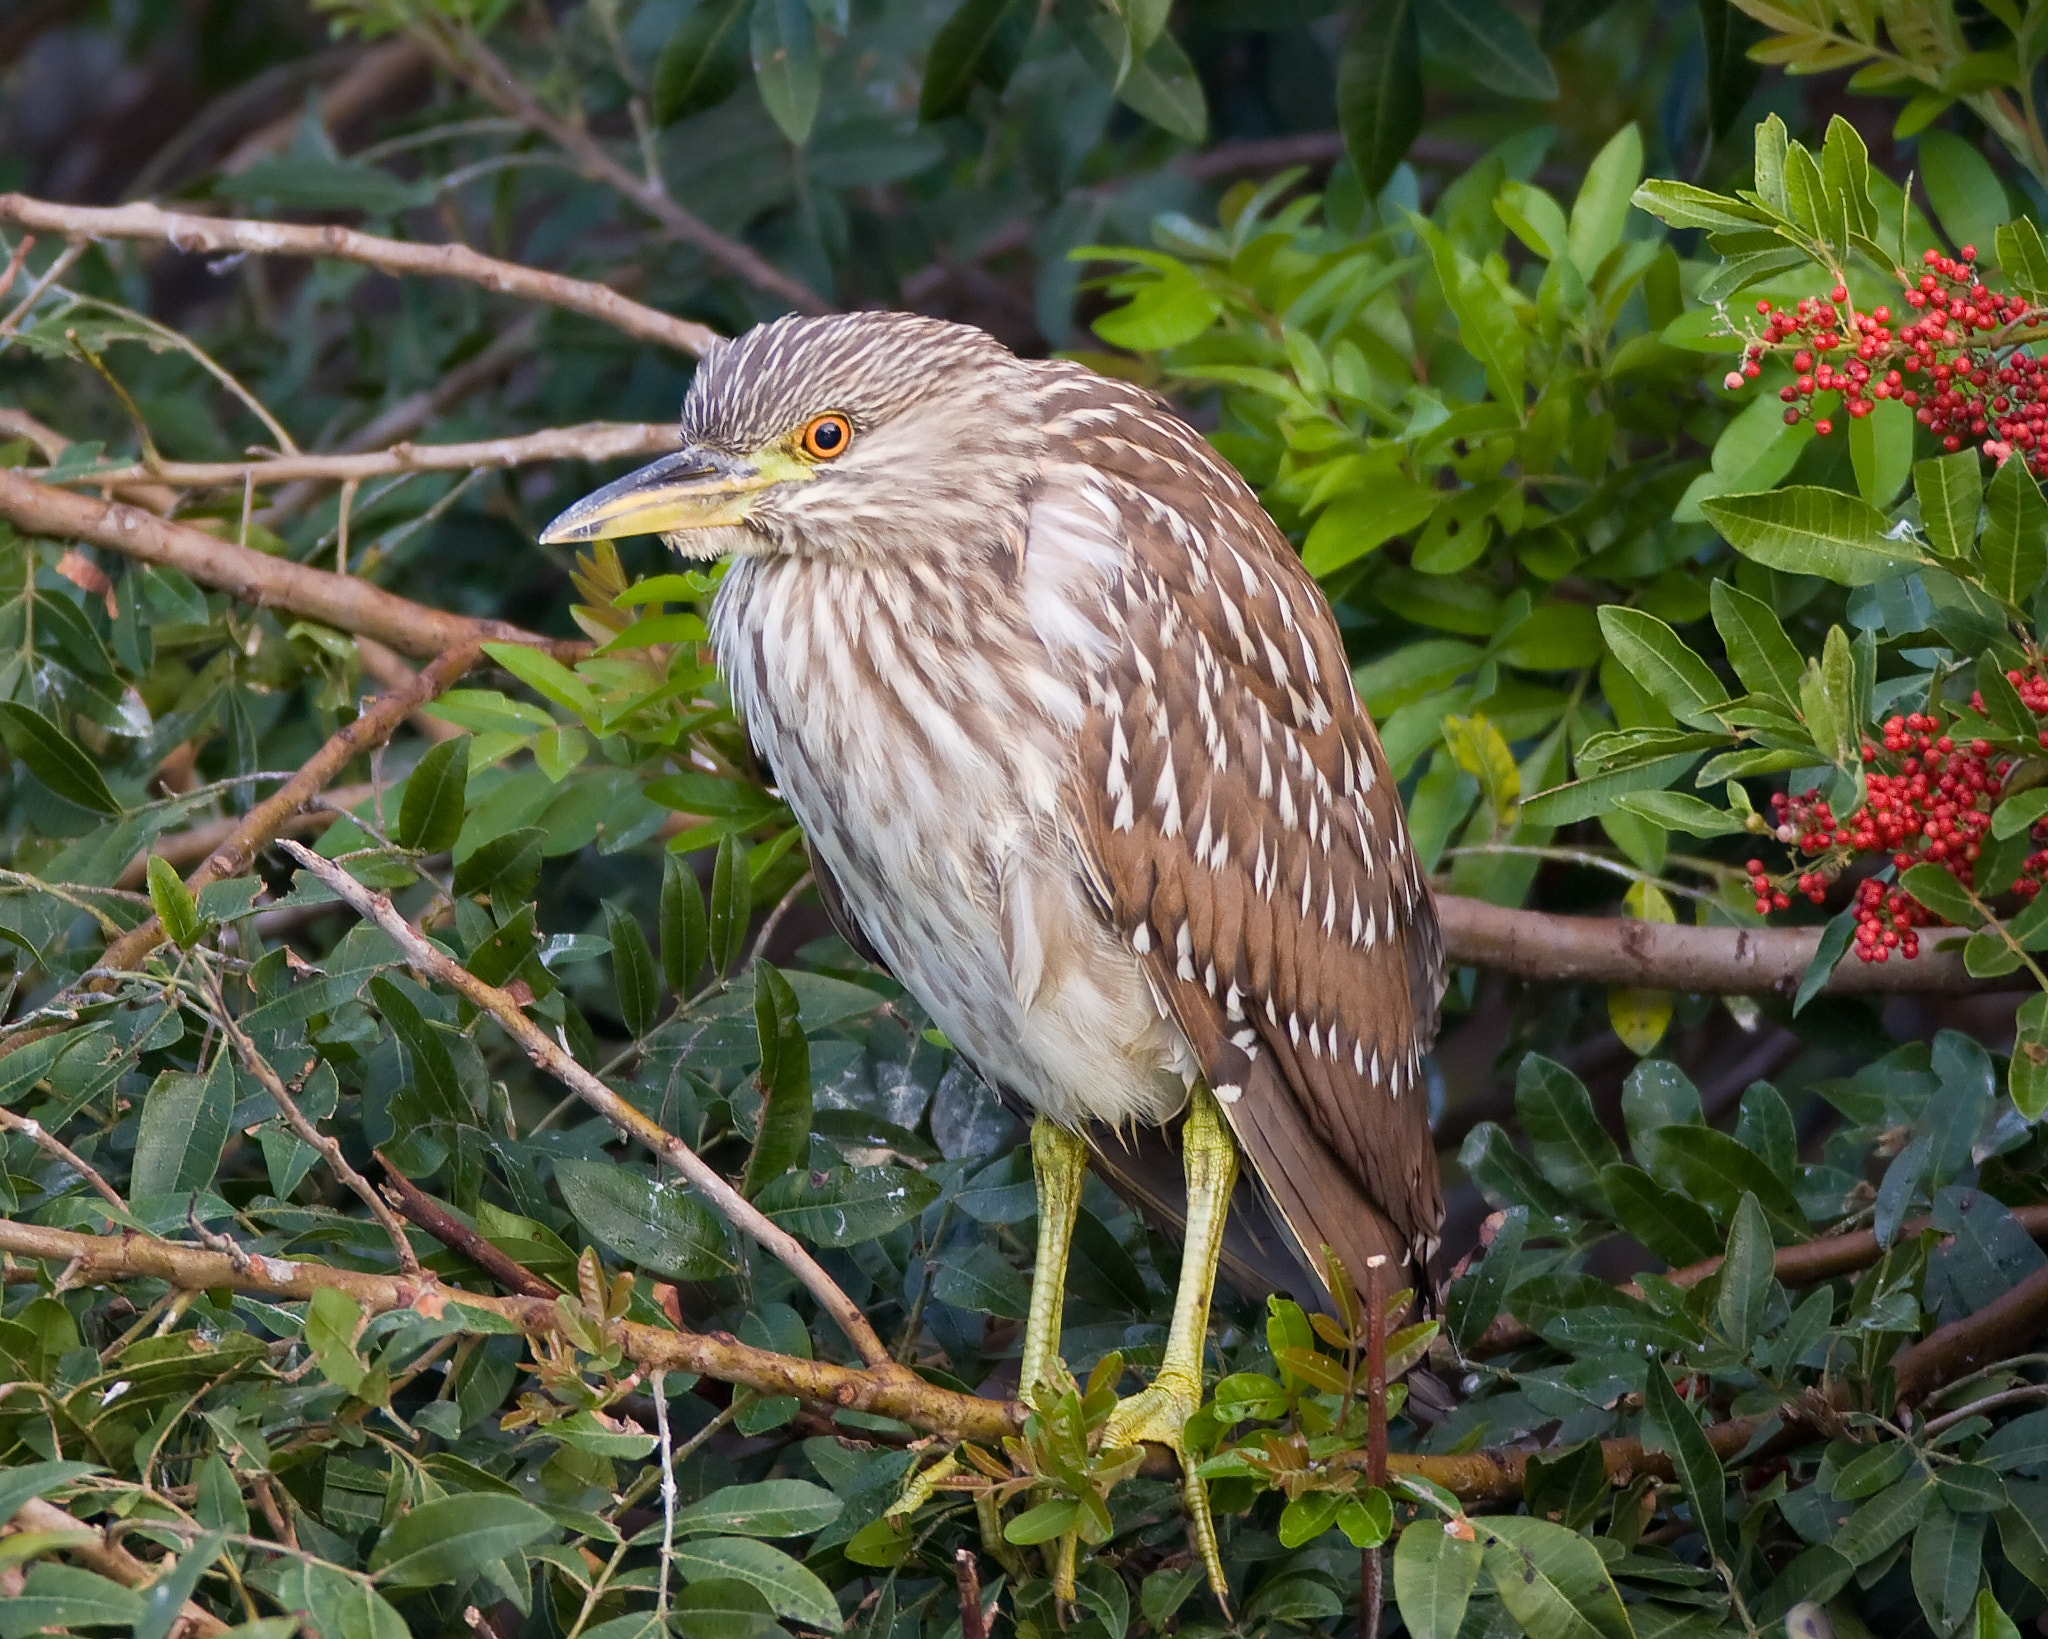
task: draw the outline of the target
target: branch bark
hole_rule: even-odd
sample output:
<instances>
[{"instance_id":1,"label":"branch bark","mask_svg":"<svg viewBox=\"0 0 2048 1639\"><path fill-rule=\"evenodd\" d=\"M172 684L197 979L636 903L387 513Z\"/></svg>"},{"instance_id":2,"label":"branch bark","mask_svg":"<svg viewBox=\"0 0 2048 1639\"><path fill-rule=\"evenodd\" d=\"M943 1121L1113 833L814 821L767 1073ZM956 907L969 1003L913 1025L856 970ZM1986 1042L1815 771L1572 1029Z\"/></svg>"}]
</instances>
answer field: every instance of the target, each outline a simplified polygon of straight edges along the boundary
<instances>
[{"instance_id":1,"label":"branch bark","mask_svg":"<svg viewBox=\"0 0 2048 1639\"><path fill-rule=\"evenodd\" d=\"M549 460L576 459L597 462L662 454L679 448L680 436L674 424L597 423L545 430L521 436L464 443L420 445L405 441L362 453L280 455L244 462L165 462L78 473L64 480L65 486L127 486L145 483L202 488L253 482L258 486L295 481L347 482L411 472L509 468Z\"/></svg>"},{"instance_id":2,"label":"branch bark","mask_svg":"<svg viewBox=\"0 0 2048 1639\"><path fill-rule=\"evenodd\" d=\"M554 1286L495 1247L479 1233L460 1222L404 1175L380 1152L374 1152L389 1181L388 1188L407 1219L476 1266L507 1290L530 1297L551 1298L559 1294Z\"/></svg>"},{"instance_id":3,"label":"branch bark","mask_svg":"<svg viewBox=\"0 0 2048 1639\"><path fill-rule=\"evenodd\" d=\"M143 1588L174 1567L174 1560L151 1566L137 1558L116 1542L109 1542L104 1533L41 1497L25 1502L12 1518L13 1528L30 1532L88 1533L97 1540L68 1543L64 1549L98 1574L134 1590ZM210 1639L227 1631L227 1625L190 1600L184 1602L172 1639Z\"/></svg>"},{"instance_id":4,"label":"branch bark","mask_svg":"<svg viewBox=\"0 0 2048 1639\"><path fill-rule=\"evenodd\" d=\"M72 206L10 192L0 195L0 221L12 221L34 232L60 234L71 240L120 239L166 242L185 253L242 253L295 255L356 262L395 275L410 274L461 279L493 292L544 303L583 314L637 339L700 357L718 337L709 327L662 313L599 284L492 258L458 244L423 244L384 238L333 225L302 225L167 212L148 202L111 207Z\"/></svg>"},{"instance_id":5,"label":"branch bark","mask_svg":"<svg viewBox=\"0 0 2048 1639\"><path fill-rule=\"evenodd\" d=\"M686 1178L729 1222L759 1243L795 1274L824 1312L830 1315L869 1367L878 1376L914 1376L894 1361L862 1312L795 1238L766 1217L688 1145L621 1097L534 1024L506 991L485 983L417 933L385 896L363 886L339 867L294 843L281 844L294 860L395 941L407 961L423 978L446 985L495 1019L538 1067L565 1085L624 1135L640 1142Z\"/></svg>"},{"instance_id":6,"label":"branch bark","mask_svg":"<svg viewBox=\"0 0 2048 1639\"><path fill-rule=\"evenodd\" d=\"M436 659L406 687L385 694L334 735L279 790L249 811L232 833L208 855L185 881L194 896L209 884L241 874L253 862L256 852L276 838L357 756L384 743L412 711L447 689L476 663L480 651L475 644L462 644ZM154 915L109 945L97 966L113 972L131 970L166 937Z\"/></svg>"},{"instance_id":7,"label":"branch bark","mask_svg":"<svg viewBox=\"0 0 2048 1639\"><path fill-rule=\"evenodd\" d=\"M1822 937L1819 928L1748 929L1658 924L1625 919L1578 917L1499 907L1474 899L1439 893L1436 901L1448 960L1535 979L1629 985L1718 994L1794 994ZM1845 959L1831 973L1826 988L1830 994L1955 993L2010 987L2010 981L1979 981L1968 976L1959 953L1928 950L1916 958L1874 963Z\"/></svg>"},{"instance_id":8,"label":"branch bark","mask_svg":"<svg viewBox=\"0 0 2048 1639\"><path fill-rule=\"evenodd\" d=\"M225 591L259 607L273 607L380 641L402 653L429 659L457 647L489 641L517 642L539 647L568 663L589 654L588 643L544 638L507 623L459 616L405 599L362 580L275 558L133 507L76 495L0 468L0 515L28 534L83 541L147 563L175 568L199 583Z\"/></svg>"}]
</instances>

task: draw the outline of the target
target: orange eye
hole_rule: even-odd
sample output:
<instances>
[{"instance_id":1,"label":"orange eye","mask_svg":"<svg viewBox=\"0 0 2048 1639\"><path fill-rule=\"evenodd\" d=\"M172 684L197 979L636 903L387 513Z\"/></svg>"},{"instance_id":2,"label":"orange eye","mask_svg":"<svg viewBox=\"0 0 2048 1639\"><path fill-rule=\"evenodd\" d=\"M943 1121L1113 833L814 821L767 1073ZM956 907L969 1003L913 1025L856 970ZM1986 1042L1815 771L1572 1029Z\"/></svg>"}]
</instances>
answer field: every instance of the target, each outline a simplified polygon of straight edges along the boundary
<instances>
[{"instance_id":1,"label":"orange eye","mask_svg":"<svg viewBox=\"0 0 2048 1639\"><path fill-rule=\"evenodd\" d=\"M804 429L801 441L804 452L816 459L829 460L840 456L849 446L854 431L845 415L829 413L814 418Z\"/></svg>"}]
</instances>

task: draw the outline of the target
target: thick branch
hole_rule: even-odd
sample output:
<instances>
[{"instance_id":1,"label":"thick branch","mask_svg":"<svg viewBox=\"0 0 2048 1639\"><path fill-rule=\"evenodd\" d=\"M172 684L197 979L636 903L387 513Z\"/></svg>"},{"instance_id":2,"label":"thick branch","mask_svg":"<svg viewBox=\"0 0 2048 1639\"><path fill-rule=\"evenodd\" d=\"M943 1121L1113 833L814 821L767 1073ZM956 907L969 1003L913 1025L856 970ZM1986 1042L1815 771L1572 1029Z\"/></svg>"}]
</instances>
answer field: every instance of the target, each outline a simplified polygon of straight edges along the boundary
<instances>
[{"instance_id":1,"label":"thick branch","mask_svg":"<svg viewBox=\"0 0 2048 1639\"><path fill-rule=\"evenodd\" d=\"M540 461L575 459L597 462L665 453L679 447L679 433L673 424L590 423L519 436L466 443L416 445L406 441L368 452L278 456L244 462L168 462L79 472L63 480L64 484L91 487L153 483L206 488L253 481L258 486L297 480L354 481L409 472L440 471L468 472L481 468L511 468Z\"/></svg>"},{"instance_id":2,"label":"thick branch","mask_svg":"<svg viewBox=\"0 0 2048 1639\"><path fill-rule=\"evenodd\" d=\"M579 312L636 339L700 357L717 336L709 327L667 315L596 283L499 260L457 244L424 244L388 239L333 225L298 225L167 212L147 202L111 207L70 206L11 192L0 196L0 221L13 221L33 231L61 234L73 240L112 238L167 242L183 252L282 254L334 259L364 264L394 275L408 274L456 278L499 293Z\"/></svg>"},{"instance_id":3,"label":"thick branch","mask_svg":"<svg viewBox=\"0 0 2048 1639\"><path fill-rule=\"evenodd\" d=\"M1658 924L1624 919L1577 917L1498 907L1476 899L1439 893L1437 903L1447 955L1452 962L1503 971L1534 979L1618 984L1707 993L1793 995L1817 949L1822 931L1815 928L1745 929ZM1997 988L1999 983L1974 980L1966 973L1959 953L1928 950L1915 959L1871 963L1847 959L1834 968L1826 987L1829 993L1950 993Z\"/></svg>"},{"instance_id":4,"label":"thick branch","mask_svg":"<svg viewBox=\"0 0 2048 1639\"><path fill-rule=\"evenodd\" d=\"M1865 1269L1878 1261L1887 1248L1880 1245L1874 1232L1866 1230L1779 1248L1774 1255L1774 1277L1785 1286L1797 1288ZM1535 1334L1515 1316L1503 1314L1490 1326L1469 1352L1478 1359L1535 1343ZM1718 1256L1665 1272L1660 1278L1688 1290L1719 1271L1724 1260ZM2048 1241L2048 1204L2032 1204L2012 1209L2014 1219L2037 1241ZM1931 1227L1931 1219L1921 1218L1905 1222L1893 1236L1891 1245L1917 1237ZM1633 1281L1617 1288L1622 1295L1641 1300L1645 1294Z\"/></svg>"},{"instance_id":5,"label":"thick branch","mask_svg":"<svg viewBox=\"0 0 2048 1639\"><path fill-rule=\"evenodd\" d=\"M1892 1360L1896 1395L1903 1404L1923 1399L1956 1379L1994 1361L2022 1351L2048 1327L2048 1266L2044 1266L1980 1309L1945 1326L1899 1352Z\"/></svg>"},{"instance_id":6,"label":"thick branch","mask_svg":"<svg viewBox=\"0 0 2048 1639\"><path fill-rule=\"evenodd\" d=\"M862 1312L794 1237L766 1217L688 1145L617 1094L533 1023L507 992L485 983L419 935L385 897L363 886L338 867L294 843L281 844L290 856L396 942L408 964L427 979L449 986L499 1023L538 1067L561 1082L623 1134L637 1140L678 1171L734 1226L753 1238L792 1271L878 1375L908 1374L895 1363Z\"/></svg>"},{"instance_id":7,"label":"thick branch","mask_svg":"<svg viewBox=\"0 0 2048 1639\"><path fill-rule=\"evenodd\" d=\"M717 230L671 198L658 180L639 177L613 157L589 131L552 113L481 40L469 35L458 46L448 43L431 24L413 30L414 36L446 70L500 110L548 138L570 156L585 177L617 191L674 236L701 249L707 257L758 288L781 297L802 313L829 313L830 306L806 285L773 265L747 245Z\"/></svg>"},{"instance_id":8,"label":"thick branch","mask_svg":"<svg viewBox=\"0 0 2048 1639\"><path fill-rule=\"evenodd\" d=\"M74 1286L138 1278L158 1279L188 1291L226 1289L259 1293L278 1301L305 1301L322 1287L344 1291L371 1314L410 1307L438 1315L450 1302L510 1320L531 1336L561 1333L566 1300L477 1294L442 1286L431 1274L419 1281L245 1253L243 1269L222 1252L134 1235L98 1237L0 1219L0 1251L71 1267ZM763 1395L792 1395L814 1404L893 1417L927 1430L992 1443L1020 1428L1024 1410L1014 1402L980 1398L931 1385L906 1369L869 1370L771 1353L723 1336L662 1329L632 1322L615 1322L613 1331L627 1356L651 1370L687 1371L752 1388Z\"/></svg>"},{"instance_id":9,"label":"thick branch","mask_svg":"<svg viewBox=\"0 0 2048 1639\"><path fill-rule=\"evenodd\" d=\"M386 742L411 712L446 690L476 663L480 652L474 644L461 645L438 658L405 687L380 696L354 720L340 729L274 794L254 807L185 881L194 895L211 883L225 880L246 871L259 850L268 844L358 756ZM152 916L109 945L98 966L113 972L131 970L165 939L160 923Z\"/></svg>"},{"instance_id":10,"label":"thick branch","mask_svg":"<svg viewBox=\"0 0 2048 1639\"><path fill-rule=\"evenodd\" d=\"M161 519L141 509L77 495L0 468L0 515L28 534L84 541L151 564L175 568L199 583L222 590L259 607L273 607L353 633L370 636L403 653L427 659L462 645L495 640L538 645L566 662L588 654L588 644L543 638L503 622L468 618L416 603L361 580L271 557L191 527Z\"/></svg>"},{"instance_id":11,"label":"thick branch","mask_svg":"<svg viewBox=\"0 0 2048 1639\"><path fill-rule=\"evenodd\" d=\"M69 1540L63 1549L94 1571L130 1589L142 1589L173 1568L175 1560L153 1565L141 1561L116 1542L109 1542L102 1531L81 1521L50 1502L39 1498L25 1502L13 1517L12 1525L21 1531L63 1533ZM182 1607L172 1639L209 1639L227 1631L227 1625L189 1599Z\"/></svg>"}]
</instances>

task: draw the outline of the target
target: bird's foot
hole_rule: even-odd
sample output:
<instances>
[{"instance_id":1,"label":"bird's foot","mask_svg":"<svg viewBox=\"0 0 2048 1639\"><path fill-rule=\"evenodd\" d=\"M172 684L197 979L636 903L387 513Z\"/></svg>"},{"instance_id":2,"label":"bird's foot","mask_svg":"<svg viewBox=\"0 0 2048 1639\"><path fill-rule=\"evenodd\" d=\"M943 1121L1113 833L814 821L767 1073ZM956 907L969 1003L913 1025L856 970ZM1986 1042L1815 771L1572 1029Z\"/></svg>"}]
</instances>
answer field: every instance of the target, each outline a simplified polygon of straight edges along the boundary
<instances>
[{"instance_id":1,"label":"bird's foot","mask_svg":"<svg viewBox=\"0 0 2048 1639\"><path fill-rule=\"evenodd\" d=\"M1178 1455L1184 1455L1183 1428L1200 1403L1199 1383L1187 1383L1163 1373L1151 1386L1118 1403L1103 1425L1098 1445L1103 1450L1153 1443L1167 1446Z\"/></svg>"},{"instance_id":2,"label":"bird's foot","mask_svg":"<svg viewBox=\"0 0 2048 1639\"><path fill-rule=\"evenodd\" d=\"M1206 1485L1189 1459L1183 1429L1201 1402L1200 1380L1164 1370L1151 1386L1118 1403L1103 1426L1098 1448L1105 1452L1151 1442L1173 1450L1182 1467L1184 1499L1188 1516L1191 1544L1204 1565L1212 1591L1227 1616L1231 1606Z\"/></svg>"}]
</instances>

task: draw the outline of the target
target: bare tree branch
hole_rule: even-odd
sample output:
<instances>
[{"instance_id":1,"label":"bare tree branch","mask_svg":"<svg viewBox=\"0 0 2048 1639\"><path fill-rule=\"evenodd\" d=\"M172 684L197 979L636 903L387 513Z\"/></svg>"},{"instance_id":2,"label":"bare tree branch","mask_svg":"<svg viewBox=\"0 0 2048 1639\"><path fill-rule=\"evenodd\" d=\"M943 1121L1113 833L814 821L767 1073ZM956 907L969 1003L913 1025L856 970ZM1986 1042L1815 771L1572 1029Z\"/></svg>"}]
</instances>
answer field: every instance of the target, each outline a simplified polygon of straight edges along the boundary
<instances>
[{"instance_id":1,"label":"bare tree branch","mask_svg":"<svg viewBox=\"0 0 2048 1639\"><path fill-rule=\"evenodd\" d=\"M124 1213L128 1210L125 1201L100 1173L36 1120L20 1116L4 1108L0 1108L0 1127L29 1136L38 1147L80 1176L109 1204Z\"/></svg>"},{"instance_id":2,"label":"bare tree branch","mask_svg":"<svg viewBox=\"0 0 2048 1639\"><path fill-rule=\"evenodd\" d=\"M458 244L424 244L388 239L333 225L302 225L167 212L148 202L112 207L71 206L10 192L0 195L0 221L12 221L34 231L61 234L74 241L114 238L166 242L186 253L285 254L353 261L388 273L457 278L491 291L576 311L637 339L699 357L718 337L709 327L662 313L599 284L490 257Z\"/></svg>"},{"instance_id":3,"label":"bare tree branch","mask_svg":"<svg viewBox=\"0 0 2048 1639\"><path fill-rule=\"evenodd\" d=\"M412 36L449 72L494 106L547 138L569 155L586 178L612 188L676 237L701 249L710 259L759 288L781 297L801 313L829 313L831 305L800 281L782 271L745 244L720 232L671 198L658 182L639 177L614 158L590 132L552 113L480 39L466 35L459 44L444 39L430 23L416 28Z\"/></svg>"},{"instance_id":4,"label":"bare tree branch","mask_svg":"<svg viewBox=\"0 0 2048 1639\"><path fill-rule=\"evenodd\" d=\"M266 457L244 462L163 462L77 472L62 481L65 486L125 486L144 483L201 488L253 482L259 486L298 480L346 482L410 472L441 471L469 472L482 468L511 468L542 461L576 459L598 462L660 454L679 448L680 436L674 424L589 423L505 438L463 443L421 445L405 442L361 453L301 454ZM42 472L28 474L42 481Z\"/></svg>"},{"instance_id":5,"label":"bare tree branch","mask_svg":"<svg viewBox=\"0 0 2048 1639\"><path fill-rule=\"evenodd\" d=\"M94 1571L130 1589L141 1589L168 1572L173 1561L152 1565L139 1560L116 1542L110 1542L99 1528L85 1524L53 1503L38 1497L23 1504L13 1517L13 1528L24 1531L63 1533L68 1539L84 1533L97 1540L66 1542L64 1549ZM227 1631L227 1625L189 1599L182 1606L172 1639L210 1639Z\"/></svg>"},{"instance_id":6,"label":"bare tree branch","mask_svg":"<svg viewBox=\"0 0 2048 1639\"><path fill-rule=\"evenodd\" d=\"M519 642L540 647L567 662L589 654L587 643L543 638L505 622L471 619L412 602L352 576L339 575L270 556L136 508L77 495L0 468L0 515L28 534L83 541L149 563L176 568L199 583L225 591L260 607L273 607L353 633L372 637L403 653L426 659L463 645L487 641Z\"/></svg>"},{"instance_id":7,"label":"bare tree branch","mask_svg":"<svg viewBox=\"0 0 2048 1639\"><path fill-rule=\"evenodd\" d=\"M1729 928L1658 924L1627 919L1575 917L1495 906L1480 900L1439 893L1436 900L1448 960L1534 979L1631 985L1690 992L1746 994L1795 992L1820 943L1818 928ZM1827 981L1829 993L1951 993L2010 987L2010 982L1973 980L1966 972L1959 953L1929 949L1913 960L1897 958L1882 963L1840 962Z\"/></svg>"}]
</instances>

